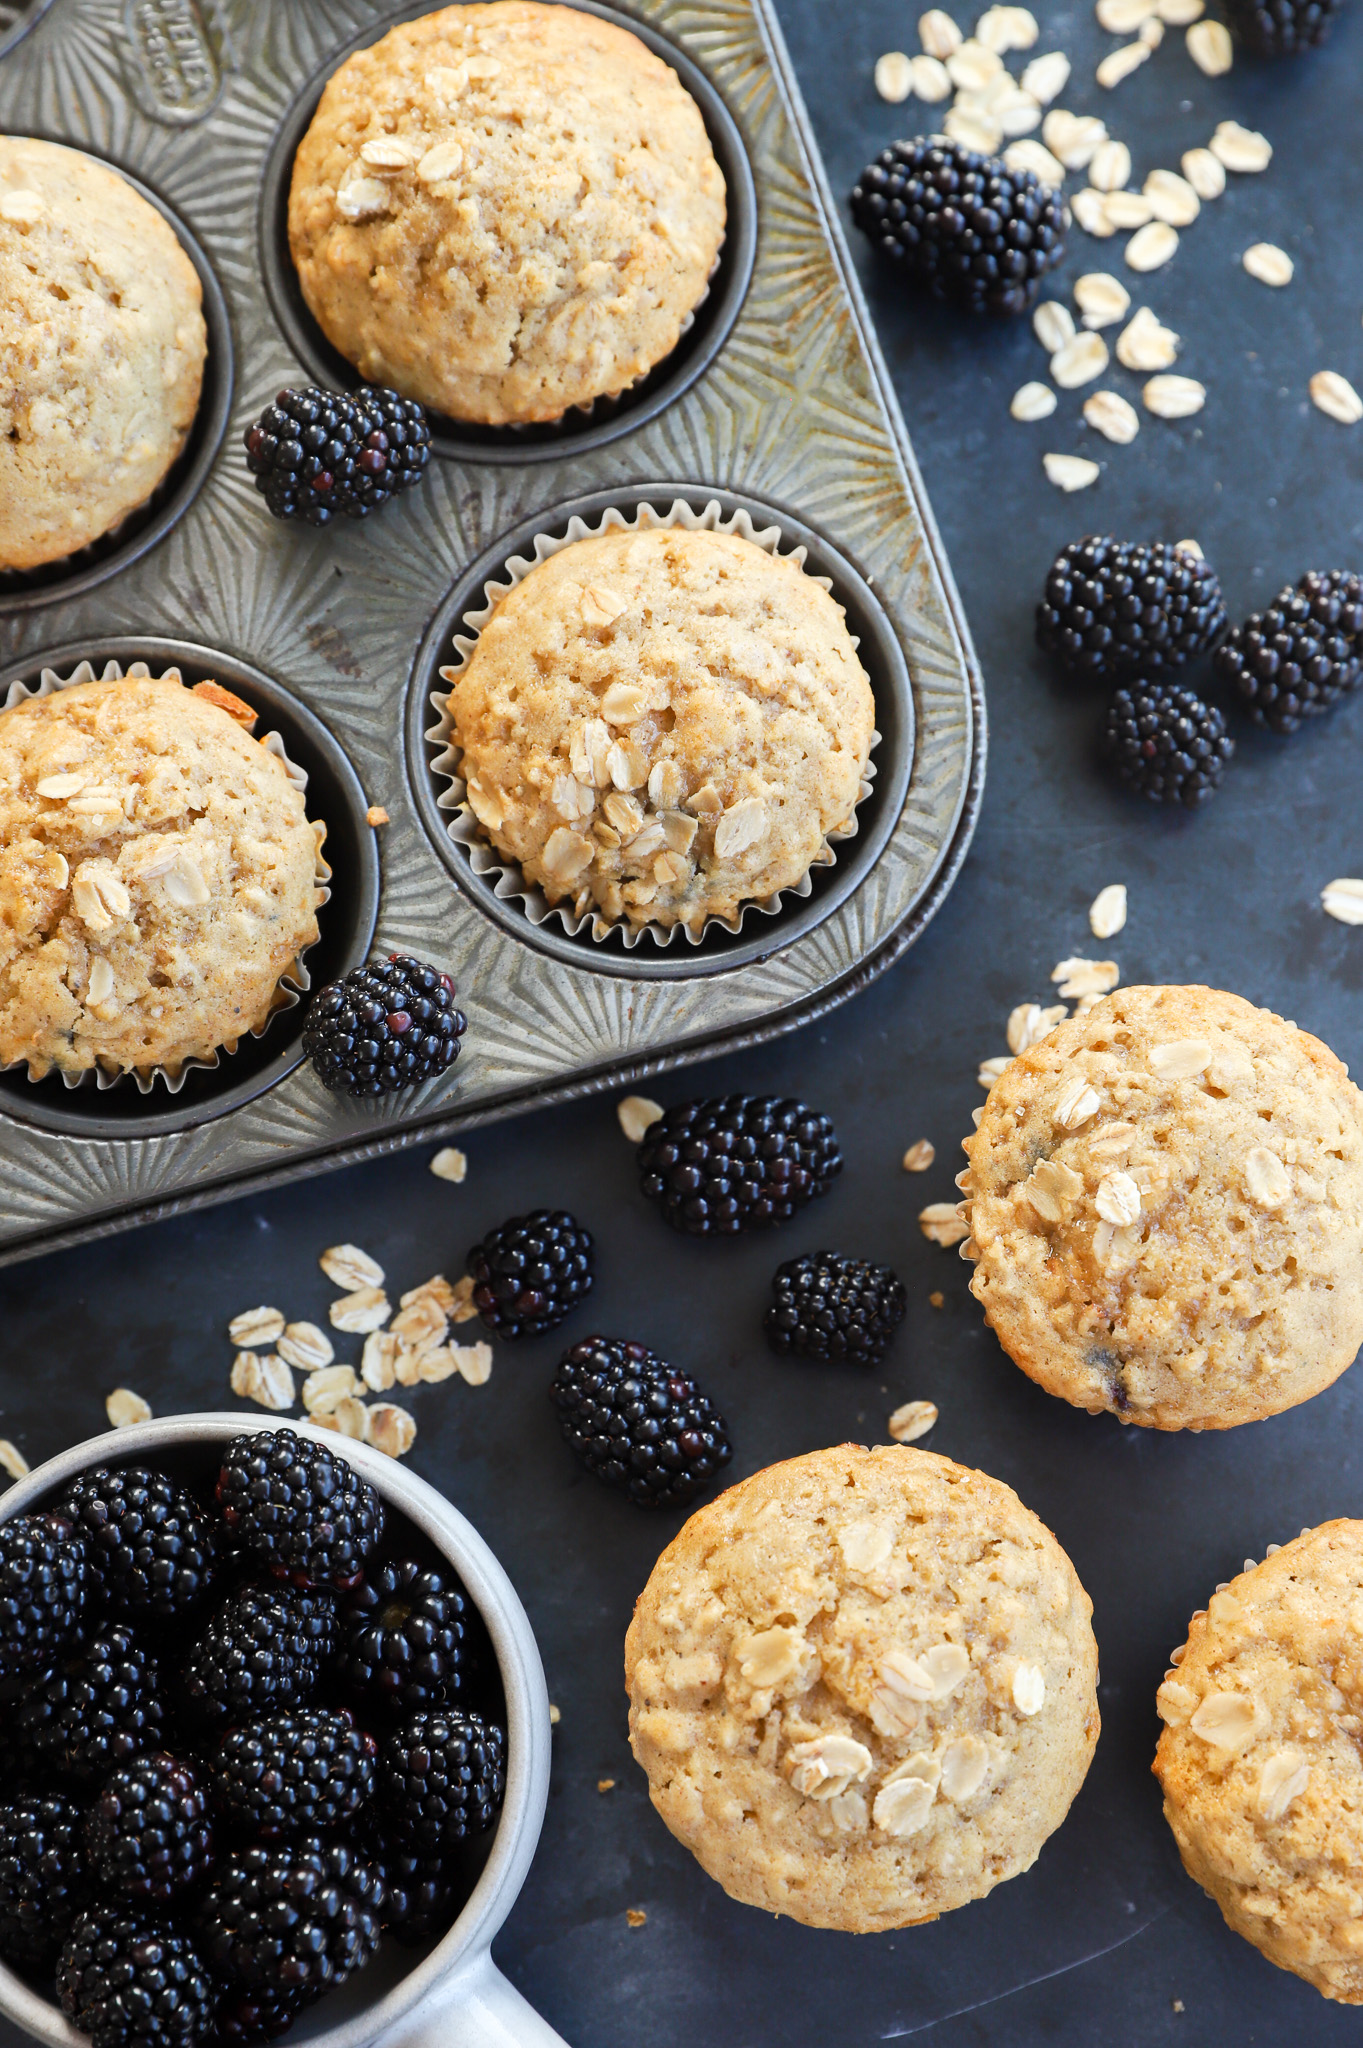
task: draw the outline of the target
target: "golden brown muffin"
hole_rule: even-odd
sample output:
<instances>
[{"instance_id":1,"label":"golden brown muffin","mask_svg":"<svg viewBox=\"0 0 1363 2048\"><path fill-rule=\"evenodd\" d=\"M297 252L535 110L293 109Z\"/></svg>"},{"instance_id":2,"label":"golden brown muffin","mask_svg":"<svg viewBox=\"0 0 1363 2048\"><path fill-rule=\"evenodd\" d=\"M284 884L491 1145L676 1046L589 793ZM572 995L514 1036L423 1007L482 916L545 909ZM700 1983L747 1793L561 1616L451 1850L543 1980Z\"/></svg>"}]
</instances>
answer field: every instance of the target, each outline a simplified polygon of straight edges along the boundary
<instances>
[{"instance_id":1,"label":"golden brown muffin","mask_svg":"<svg viewBox=\"0 0 1363 2048\"><path fill-rule=\"evenodd\" d=\"M1363 2002L1363 1521L1336 1520L1309 1531L1234 1578L1192 1619L1187 1642L1159 1690L1157 1704L1164 1726L1153 1767L1165 1794L1164 1810L1188 1872L1218 1903L1228 1924L1278 1966L1297 1973L1331 2000Z\"/></svg>"},{"instance_id":2,"label":"golden brown muffin","mask_svg":"<svg viewBox=\"0 0 1363 2048\"><path fill-rule=\"evenodd\" d=\"M928 1451L844 1446L795 1458L752 1476L694 1514L655 1565L625 1640L631 1741L664 1822L733 1898L813 1925L859 1932L916 1924L964 1904L1031 1866L1082 1785L1099 1732L1091 1604L1059 1543L1005 1484Z\"/></svg>"},{"instance_id":3,"label":"golden brown muffin","mask_svg":"<svg viewBox=\"0 0 1363 2048\"><path fill-rule=\"evenodd\" d=\"M449 710L470 808L487 836L548 898L633 926L685 924L698 932L710 916L731 920L742 905L798 884L853 813L870 753L875 702L838 604L801 567L735 535L669 528L609 533L568 545L539 564L497 606L450 693Z\"/></svg>"},{"instance_id":4,"label":"golden brown muffin","mask_svg":"<svg viewBox=\"0 0 1363 2048\"><path fill-rule=\"evenodd\" d=\"M1191 986L1120 989L1010 1062L991 1091L961 1176L971 1234L963 1250L976 1261L971 1287L1006 1351L1038 1384L1078 1406L1160 1429L1229 1427L1279 1412L1320 1392L1351 1364L1363 1339L1363 1099L1336 1055L1311 1035L1232 994Z\"/></svg>"},{"instance_id":5,"label":"golden brown muffin","mask_svg":"<svg viewBox=\"0 0 1363 2048\"><path fill-rule=\"evenodd\" d=\"M263 1025L276 1001L279 979L317 937L318 853L324 828L308 821L304 801L280 762L203 686L191 691L174 675L81 682L0 712L0 1065L26 1061L35 1077L52 1070L178 1068L188 1057L205 1057Z\"/></svg>"},{"instance_id":6,"label":"golden brown muffin","mask_svg":"<svg viewBox=\"0 0 1363 2048\"><path fill-rule=\"evenodd\" d=\"M376 44L348 58L329 82L295 160L289 206L290 244L306 302L329 339L366 377L456 419L496 424L550 420L636 382L675 347L685 320L702 298L725 231L726 193L699 110L672 70L627 31L567 5L492 0L492 4L455 5L395 27Z\"/></svg>"},{"instance_id":7,"label":"golden brown muffin","mask_svg":"<svg viewBox=\"0 0 1363 2048\"><path fill-rule=\"evenodd\" d=\"M116 172L78 151L38 140L0 136L0 569L30 569L66 556L99 538L147 500L181 453L198 407L207 345L199 276L166 220Z\"/></svg>"}]
</instances>

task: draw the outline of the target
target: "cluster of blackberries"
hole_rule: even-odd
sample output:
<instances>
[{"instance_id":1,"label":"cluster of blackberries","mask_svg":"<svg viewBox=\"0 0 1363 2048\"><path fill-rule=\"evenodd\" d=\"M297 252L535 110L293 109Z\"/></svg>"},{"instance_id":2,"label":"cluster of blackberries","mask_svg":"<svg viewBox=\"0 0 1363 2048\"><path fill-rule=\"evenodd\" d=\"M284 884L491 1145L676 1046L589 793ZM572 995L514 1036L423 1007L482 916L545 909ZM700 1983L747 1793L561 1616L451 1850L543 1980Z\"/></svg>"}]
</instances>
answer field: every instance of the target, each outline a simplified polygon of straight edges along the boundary
<instances>
[{"instance_id":1,"label":"cluster of blackberries","mask_svg":"<svg viewBox=\"0 0 1363 2048\"><path fill-rule=\"evenodd\" d=\"M1051 567L1037 615L1037 642L1074 676L1116 684L1100 732L1100 752L1116 776L1132 790L1157 803L1201 804L1217 789L1234 749L1224 712L1180 679L1179 672L1198 657L1212 653L1215 673L1254 722L1285 735L1356 687L1363 670L1363 578L1348 571L1313 572L1230 632L1219 582L1211 566L1186 544L1120 542L1109 536L1090 536L1068 545Z\"/></svg>"},{"instance_id":2,"label":"cluster of blackberries","mask_svg":"<svg viewBox=\"0 0 1363 2048\"><path fill-rule=\"evenodd\" d=\"M445 1073L456 1061L467 1020L455 1004L456 988L450 976L414 957L395 955L351 971L340 980L324 986L313 1000L303 1036L303 1048L325 1088L359 1097L372 1097L421 1083Z\"/></svg>"},{"instance_id":3,"label":"cluster of blackberries","mask_svg":"<svg viewBox=\"0 0 1363 2048\"><path fill-rule=\"evenodd\" d=\"M372 1959L384 1931L418 1941L451 1922L469 1886L458 1874L462 1846L494 1824L504 1792L505 1732L469 1704L471 1610L453 1572L434 1560L382 1555L384 1507L371 1486L328 1448L283 1429L240 1436L227 1444L210 1504L155 1469L102 1467L82 1475L44 1510L0 1524L0 1957L38 1983L55 1981L63 2012L101 2048L189 2048L208 2040L247 2045L281 2035L308 2003Z\"/></svg>"},{"instance_id":4,"label":"cluster of blackberries","mask_svg":"<svg viewBox=\"0 0 1363 2048\"><path fill-rule=\"evenodd\" d=\"M1231 28L1253 54L1274 59L1294 56L1324 43L1343 0L1226 0L1226 12Z\"/></svg>"},{"instance_id":5,"label":"cluster of blackberries","mask_svg":"<svg viewBox=\"0 0 1363 2048\"><path fill-rule=\"evenodd\" d=\"M244 433L247 464L272 516L284 520L300 520L320 528L338 517L363 518L420 480L429 461L431 436L423 407L391 390L366 387L351 395L311 387L283 390Z\"/></svg>"}]
</instances>

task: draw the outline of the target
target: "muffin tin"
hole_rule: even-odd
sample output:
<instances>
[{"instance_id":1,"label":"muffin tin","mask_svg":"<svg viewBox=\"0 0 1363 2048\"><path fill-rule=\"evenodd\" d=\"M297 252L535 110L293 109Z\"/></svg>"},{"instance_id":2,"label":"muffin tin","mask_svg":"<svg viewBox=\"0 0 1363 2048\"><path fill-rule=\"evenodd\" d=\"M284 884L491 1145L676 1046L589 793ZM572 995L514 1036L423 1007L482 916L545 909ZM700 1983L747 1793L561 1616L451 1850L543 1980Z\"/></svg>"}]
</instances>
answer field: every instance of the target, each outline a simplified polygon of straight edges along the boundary
<instances>
[{"instance_id":1,"label":"muffin tin","mask_svg":"<svg viewBox=\"0 0 1363 2048\"><path fill-rule=\"evenodd\" d=\"M730 190L729 232L709 294L675 352L638 389L550 430L442 428L425 482L369 521L318 531L273 523L253 488L240 451L242 429L282 384L341 376L300 304L280 226L290 155L321 84L346 51L428 8L375 9L371 0L299 0L263 10L248 0L157 0L154 23L100 0L63 0L0 59L0 127L90 148L129 175L173 218L204 277L213 375L191 446L167 494L101 558L0 593L0 679L112 656L214 676L261 706L317 782L336 879L309 967L315 983L375 951L414 951L453 972L471 1026L451 1074L378 1104L328 1096L298 1057L296 1012L172 1096L0 1080L0 1147L6 1164L0 1262L461 1129L528 1106L618 1084L804 1023L863 986L911 943L942 901L968 846L983 780L984 728L980 678L909 448L823 180L769 0L640 0L632 7L586 6L635 30L673 61L700 104ZM509 554L581 509L680 498L774 520L846 604L877 692L877 781L836 861L771 915L683 950L585 944L496 895L449 840L425 732L454 625Z\"/></svg>"}]
</instances>

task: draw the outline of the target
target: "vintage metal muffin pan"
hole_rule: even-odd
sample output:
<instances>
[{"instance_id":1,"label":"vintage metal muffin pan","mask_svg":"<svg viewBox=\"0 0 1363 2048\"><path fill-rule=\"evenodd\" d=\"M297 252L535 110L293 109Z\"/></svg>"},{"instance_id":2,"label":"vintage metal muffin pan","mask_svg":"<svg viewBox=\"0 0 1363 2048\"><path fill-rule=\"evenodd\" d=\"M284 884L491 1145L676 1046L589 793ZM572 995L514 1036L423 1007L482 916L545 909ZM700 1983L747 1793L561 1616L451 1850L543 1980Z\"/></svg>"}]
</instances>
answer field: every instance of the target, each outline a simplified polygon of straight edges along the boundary
<instances>
[{"instance_id":1,"label":"vintage metal muffin pan","mask_svg":"<svg viewBox=\"0 0 1363 2048\"><path fill-rule=\"evenodd\" d=\"M310 968L315 982L378 949L422 953L453 972L471 1025L453 1074L380 1104L330 1098L299 1059L297 1012L173 1096L0 1080L0 1262L628 1079L787 1030L848 996L909 945L947 893L972 831L983 773L983 707L977 669L905 436L838 230L769 0L648 0L590 11L625 21L673 59L700 102L730 189L731 222L710 294L675 354L636 391L547 433L450 427L422 485L373 519L321 532L273 523L252 487L240 450L242 428L280 385L340 374L296 296L279 227L290 151L325 76L345 51L427 6L383 10L364 0L52 0L0 58L0 128L90 148L135 178L176 218L205 274L213 373L194 440L145 524L63 578L0 580L0 678L112 656L219 678L262 706L314 778L335 880ZM578 508L714 498L777 519L846 602L877 692L877 781L852 838L806 896L690 952L584 944L483 893L447 837L425 730L447 635L498 563ZM0 5L0 49L18 10Z\"/></svg>"}]
</instances>

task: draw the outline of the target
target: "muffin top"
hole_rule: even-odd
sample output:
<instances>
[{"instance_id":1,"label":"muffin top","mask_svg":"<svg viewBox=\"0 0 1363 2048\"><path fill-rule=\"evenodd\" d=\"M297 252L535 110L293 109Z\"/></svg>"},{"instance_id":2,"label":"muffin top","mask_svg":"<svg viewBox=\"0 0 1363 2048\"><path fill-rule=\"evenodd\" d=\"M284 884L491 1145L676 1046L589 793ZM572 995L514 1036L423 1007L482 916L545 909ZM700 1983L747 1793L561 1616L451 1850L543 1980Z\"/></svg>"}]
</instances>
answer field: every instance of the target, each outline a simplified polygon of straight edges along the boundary
<instances>
[{"instance_id":1,"label":"muffin top","mask_svg":"<svg viewBox=\"0 0 1363 2048\"><path fill-rule=\"evenodd\" d=\"M1306 1532L1230 1581L1192 1621L1187 1642L1159 1690L1157 1705L1164 1724L1153 1768L1164 1789L1166 1814L1188 1871L1215 1899L1230 1925L1278 1965L1304 1977L1329 1998L1363 2004L1363 1776L1363 1521L1338 1519Z\"/></svg>"},{"instance_id":2,"label":"muffin top","mask_svg":"<svg viewBox=\"0 0 1363 2048\"><path fill-rule=\"evenodd\" d=\"M304 799L279 760L245 730L251 709L212 683L187 689L173 673L78 683L0 711L0 1065L26 1060L31 1071L167 1067L235 1043L269 1016L280 976L317 936L318 854L324 828L307 821Z\"/></svg>"},{"instance_id":3,"label":"muffin top","mask_svg":"<svg viewBox=\"0 0 1363 2048\"><path fill-rule=\"evenodd\" d=\"M0 569L30 569L61 558L101 537L148 498L181 452L198 406L207 346L200 279L165 218L114 171L77 150L26 138L0 137Z\"/></svg>"},{"instance_id":4,"label":"muffin top","mask_svg":"<svg viewBox=\"0 0 1363 2048\"><path fill-rule=\"evenodd\" d=\"M795 1458L752 1476L694 1514L659 1560L636 1607L625 1645L631 1740L661 1817L733 1898L816 1925L859 1932L918 1923L981 1896L1031 1864L1082 1784L1098 1735L1097 1662L1089 1599L1057 1541L1006 1485L941 1456L902 1447L838 1447Z\"/></svg>"},{"instance_id":5,"label":"muffin top","mask_svg":"<svg viewBox=\"0 0 1363 2048\"><path fill-rule=\"evenodd\" d=\"M974 1292L1009 1356L1042 1386L1079 1406L1162 1429L1227 1427L1275 1413L1319 1393L1352 1362L1363 1338L1363 1099L1334 1054L1311 1035L1230 993L1192 986L1120 989L1010 1062L990 1092L961 1180L968 1206Z\"/></svg>"},{"instance_id":6,"label":"muffin top","mask_svg":"<svg viewBox=\"0 0 1363 2048\"><path fill-rule=\"evenodd\" d=\"M471 809L487 835L549 899L634 925L702 925L799 882L855 808L873 734L874 698L838 604L796 564L729 533L657 528L606 534L570 544L542 561L498 604L450 692L449 711Z\"/></svg>"},{"instance_id":7,"label":"muffin top","mask_svg":"<svg viewBox=\"0 0 1363 2048\"><path fill-rule=\"evenodd\" d=\"M457 419L497 424L548 420L634 383L676 346L684 319L702 297L725 231L725 186L697 106L671 69L630 32L569 6L526 0L492 0L492 4L454 5L394 28L335 72L295 158L289 206L289 239L305 300L329 339L366 377Z\"/></svg>"}]
</instances>

